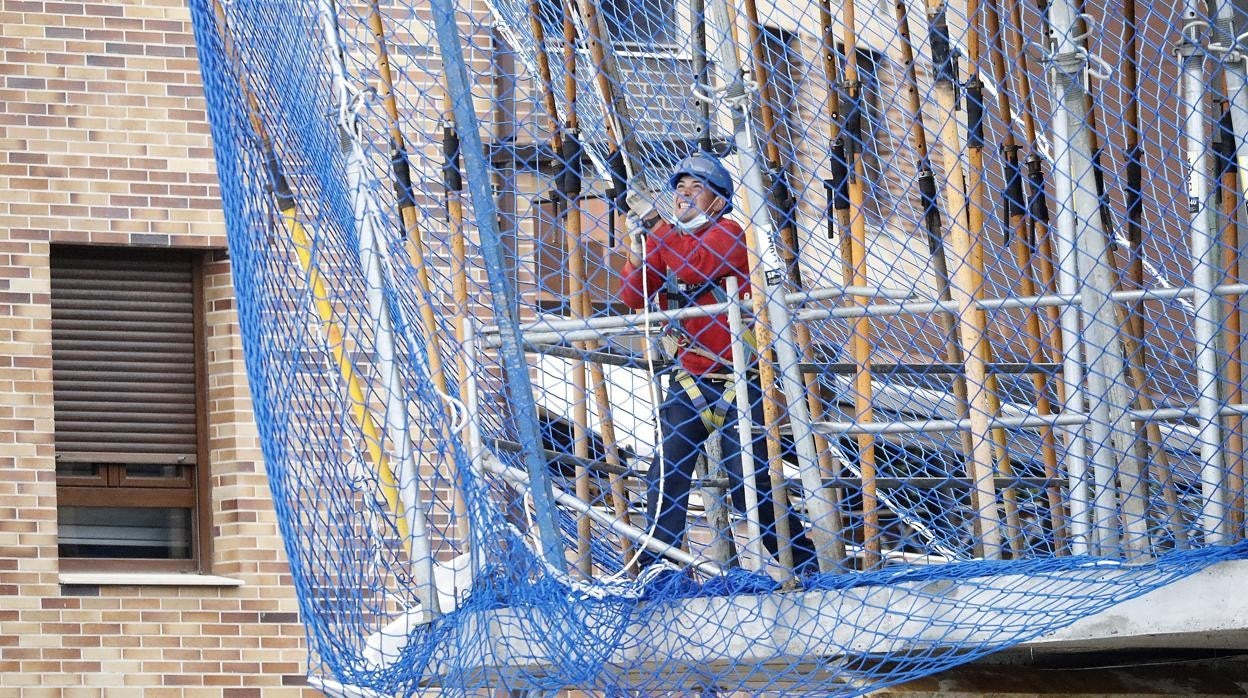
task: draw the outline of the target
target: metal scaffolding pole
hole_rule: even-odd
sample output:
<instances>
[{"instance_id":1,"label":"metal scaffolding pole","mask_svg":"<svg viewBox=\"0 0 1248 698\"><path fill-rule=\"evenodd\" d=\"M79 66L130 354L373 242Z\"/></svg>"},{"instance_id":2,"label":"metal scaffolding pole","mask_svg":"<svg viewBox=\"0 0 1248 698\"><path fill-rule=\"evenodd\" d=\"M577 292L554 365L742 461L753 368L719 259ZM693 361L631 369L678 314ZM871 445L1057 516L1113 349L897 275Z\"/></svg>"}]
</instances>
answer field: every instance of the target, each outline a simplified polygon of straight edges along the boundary
<instances>
[{"instance_id":1,"label":"metal scaffolding pole","mask_svg":"<svg viewBox=\"0 0 1248 698\"><path fill-rule=\"evenodd\" d=\"M487 176L489 169L476 115L474 111L463 46L452 0L434 0L432 7L436 38L443 65L448 94L452 96L452 110L463 148L462 154L468 175L469 191L474 208L496 318L500 325L501 352L513 408L517 410L516 420L525 449L524 458L541 536L543 558L555 569L563 570L566 566L562 537L559 531L550 475L541 454L537 452L540 439L531 386L514 308L505 300L514 297L506 276L498 224L497 209Z\"/></svg>"},{"instance_id":2,"label":"metal scaffolding pole","mask_svg":"<svg viewBox=\"0 0 1248 698\"><path fill-rule=\"evenodd\" d=\"M732 365L735 389L735 407L738 412L738 432L743 490L747 525L747 539L744 547L759 564L766 559L767 554L762 544L762 534L759 515L759 499L755 477L755 458L753 446L753 430L747 372L746 347L743 337L745 326L740 305L735 303L728 308L728 319L732 340ZM729 298L737 298L740 289L736 276L729 276L725 282L725 291ZM731 438L726 433L722 438Z\"/></svg>"},{"instance_id":3,"label":"metal scaffolding pole","mask_svg":"<svg viewBox=\"0 0 1248 698\"><path fill-rule=\"evenodd\" d=\"M1208 144L1206 137L1206 98L1209 87L1206 83L1204 41L1208 23L1204 3L1199 0L1189 0L1185 3L1183 37L1177 50L1183 62L1180 89L1182 105L1185 109L1184 130L1188 169L1189 235L1194 311L1193 328L1199 416L1198 420L1201 466L1200 475L1202 498L1201 526L1207 544L1220 543L1225 533L1225 497L1221 427L1218 416L1219 398L1218 336L1221 307L1213 292L1218 280L1217 233L1210 217L1209 199Z\"/></svg>"},{"instance_id":4,"label":"metal scaffolding pole","mask_svg":"<svg viewBox=\"0 0 1248 698\"><path fill-rule=\"evenodd\" d=\"M741 76L741 67L732 33L727 0L713 0L710 4L715 32L713 44L718 50L718 64L728 82L724 100L733 108L734 134L753 243L752 255L761 268L763 285L753 290L766 298L766 315L774 332L774 348L782 390L786 400L808 513L812 526L812 535L821 571L832 571L836 565L833 543L836 532L828 527L833 518L832 503L823 484L818 458L815 452L805 388L799 369L799 351L792 337L792 320L783 294L786 269L775 247L774 236L766 199L760 157L749 129L749 96Z\"/></svg>"},{"instance_id":5,"label":"metal scaffolding pole","mask_svg":"<svg viewBox=\"0 0 1248 698\"><path fill-rule=\"evenodd\" d=\"M1055 185L1059 207L1058 258L1062 293L1079 293L1083 301L1078 314L1068 306L1061 317L1065 361L1066 413L1081 412L1086 398L1091 418L1086 435L1067 430L1074 552L1143 554L1147 544L1143 502L1125 501L1120 512L1114 484L1119 473L1138 479L1142 475L1133 454L1131 425L1125 416L1130 404L1123 379L1124 363L1119 344L1120 326L1111 295L1114 289L1113 269L1108 262L1108 243L1101 223L1088 121L1087 82L1092 75L1090 60L1075 22L1081 18L1071 0L1058 0L1048 6L1050 44L1048 77L1054 95ZM1089 446L1094 488L1088 501L1082 463ZM1120 515L1126 530L1125 540L1118 537ZM1086 351L1086 375L1078 362Z\"/></svg>"},{"instance_id":6,"label":"metal scaffolding pole","mask_svg":"<svg viewBox=\"0 0 1248 698\"><path fill-rule=\"evenodd\" d=\"M422 605L435 617L441 613L433 575L434 564L426 512L419 485L421 479L416 462L406 390L396 362L395 311L402 312L386 291L396 286L388 273L388 248L380 236L380 211L365 178L365 157L348 104L350 91L345 70L345 59L337 24L336 8L332 0L320 0L317 4L323 30L332 48L331 71L335 91L340 102L337 113L346 163L347 188L352 198L354 221L358 238L358 260L364 276L368 315L373 329L377 368L383 386L385 434L395 455L395 474L409 528L410 548ZM435 376L431 365L431 380L441 379L440 372ZM409 323L400 315L403 326L410 327Z\"/></svg>"}]
</instances>

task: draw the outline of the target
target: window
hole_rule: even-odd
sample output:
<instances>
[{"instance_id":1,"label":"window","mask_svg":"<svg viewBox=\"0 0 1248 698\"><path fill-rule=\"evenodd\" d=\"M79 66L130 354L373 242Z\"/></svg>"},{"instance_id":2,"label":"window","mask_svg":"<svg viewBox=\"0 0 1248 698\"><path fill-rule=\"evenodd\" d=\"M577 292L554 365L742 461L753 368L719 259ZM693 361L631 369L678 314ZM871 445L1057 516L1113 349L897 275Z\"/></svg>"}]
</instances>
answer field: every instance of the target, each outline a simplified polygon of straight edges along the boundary
<instances>
[{"instance_id":1,"label":"window","mask_svg":"<svg viewBox=\"0 0 1248 698\"><path fill-rule=\"evenodd\" d=\"M564 219L558 207L548 200L538 202L534 205L537 248L534 258L539 307L545 312L570 315L570 275ZM613 252L609 232L610 221L609 202L603 198L583 197L577 202L581 211L582 233L587 242L584 247L586 287L594 311L603 310L613 302L619 291L619 274L624 262L623 256Z\"/></svg>"},{"instance_id":2,"label":"window","mask_svg":"<svg viewBox=\"0 0 1248 698\"><path fill-rule=\"evenodd\" d=\"M58 510L58 548L63 569L141 568L147 570L196 570L207 559L206 500L204 372L202 301L199 258L187 252L126 249L53 247L51 265L52 347Z\"/></svg>"},{"instance_id":3,"label":"window","mask_svg":"<svg viewBox=\"0 0 1248 698\"><path fill-rule=\"evenodd\" d=\"M669 50L679 48L683 38L679 21L676 0L605 0L600 6L607 33L616 47L648 52L658 49Z\"/></svg>"}]
</instances>

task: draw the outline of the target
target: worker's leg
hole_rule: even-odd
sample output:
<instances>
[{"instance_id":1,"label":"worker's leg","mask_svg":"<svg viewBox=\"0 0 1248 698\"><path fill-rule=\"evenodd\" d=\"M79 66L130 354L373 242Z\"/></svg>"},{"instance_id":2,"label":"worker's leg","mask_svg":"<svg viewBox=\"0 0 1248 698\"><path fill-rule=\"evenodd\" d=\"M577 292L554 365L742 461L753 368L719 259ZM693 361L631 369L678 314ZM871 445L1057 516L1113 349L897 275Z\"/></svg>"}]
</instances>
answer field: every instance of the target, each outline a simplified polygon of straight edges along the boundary
<instances>
[{"instance_id":1,"label":"worker's leg","mask_svg":"<svg viewBox=\"0 0 1248 698\"><path fill-rule=\"evenodd\" d=\"M669 385L666 398L659 411L662 435L659 454L653 460L647 473L647 517L653 529L652 534L656 539L678 547L687 525L687 512L690 490L695 464L707 437L707 432L700 415L682 386L673 381ZM638 559L643 568L662 559L656 551L644 550Z\"/></svg>"}]
</instances>

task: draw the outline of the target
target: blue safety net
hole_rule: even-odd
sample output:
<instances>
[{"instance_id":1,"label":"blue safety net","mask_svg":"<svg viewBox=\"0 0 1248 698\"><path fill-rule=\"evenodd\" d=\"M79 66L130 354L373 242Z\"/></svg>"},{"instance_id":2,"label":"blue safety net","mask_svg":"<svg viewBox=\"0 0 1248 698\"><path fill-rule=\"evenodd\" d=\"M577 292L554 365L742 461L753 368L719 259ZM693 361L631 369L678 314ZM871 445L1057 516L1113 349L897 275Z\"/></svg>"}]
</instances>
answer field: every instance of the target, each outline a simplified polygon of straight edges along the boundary
<instances>
[{"instance_id":1,"label":"blue safety net","mask_svg":"<svg viewBox=\"0 0 1248 698\"><path fill-rule=\"evenodd\" d=\"M1243 232L1248 176L1248 66L1239 41L1248 19L1235 4L978 0L917 3L693 0L512 0L338 3L331 0L192 0L255 416L318 683L344 695L470 694L485 689L862 695L1028 641L1220 561L1244 557Z\"/></svg>"}]
</instances>

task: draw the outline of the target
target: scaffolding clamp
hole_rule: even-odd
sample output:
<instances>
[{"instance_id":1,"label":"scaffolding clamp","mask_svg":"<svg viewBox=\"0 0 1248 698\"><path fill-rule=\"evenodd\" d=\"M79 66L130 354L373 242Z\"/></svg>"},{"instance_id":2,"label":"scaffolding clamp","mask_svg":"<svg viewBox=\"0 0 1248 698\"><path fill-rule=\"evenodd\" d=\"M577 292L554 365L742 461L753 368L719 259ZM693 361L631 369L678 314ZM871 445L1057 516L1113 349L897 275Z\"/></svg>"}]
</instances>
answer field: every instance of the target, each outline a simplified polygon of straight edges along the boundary
<instances>
[{"instance_id":1,"label":"scaffolding clamp","mask_svg":"<svg viewBox=\"0 0 1248 698\"><path fill-rule=\"evenodd\" d=\"M929 41L933 67L933 78L936 83L945 83L951 85L955 92L955 104L957 100L957 91L960 84L958 77L958 65L957 58L958 52L951 41L946 12L946 5L942 2L939 10L929 16Z\"/></svg>"},{"instance_id":2,"label":"scaffolding clamp","mask_svg":"<svg viewBox=\"0 0 1248 698\"><path fill-rule=\"evenodd\" d=\"M964 86L966 97L967 127L967 146L981 149L985 146L984 119L983 82L976 77L966 82Z\"/></svg>"},{"instance_id":3,"label":"scaffolding clamp","mask_svg":"<svg viewBox=\"0 0 1248 698\"><path fill-rule=\"evenodd\" d=\"M865 142L863 134L863 125L864 111L862 106L861 81L855 80L847 80L841 82L839 86L846 98L839 101L839 117L841 121L841 135L844 139L846 157L852 159L854 155L863 153ZM849 181L853 180L855 176L854 168L849 167Z\"/></svg>"},{"instance_id":4,"label":"scaffolding clamp","mask_svg":"<svg viewBox=\"0 0 1248 698\"><path fill-rule=\"evenodd\" d=\"M1204 44L1205 32L1211 28L1210 23L1201 19L1191 18L1182 25L1181 38L1175 49L1175 54L1184 59L1188 59L1196 55ZM1208 52L1215 53L1221 50L1228 50L1232 48L1214 43L1210 43L1205 47Z\"/></svg>"},{"instance_id":5,"label":"scaffolding clamp","mask_svg":"<svg viewBox=\"0 0 1248 698\"><path fill-rule=\"evenodd\" d=\"M1044 54L1044 60L1057 75L1065 77L1073 83L1077 79L1084 91L1090 91L1092 78L1102 81L1109 80L1113 74L1113 67L1100 56L1089 53L1085 47L1079 46L1071 50L1061 53L1051 52Z\"/></svg>"},{"instance_id":6,"label":"scaffolding clamp","mask_svg":"<svg viewBox=\"0 0 1248 698\"><path fill-rule=\"evenodd\" d=\"M1222 63L1232 63L1247 60L1248 56L1243 49L1248 41L1248 33L1234 35L1233 28L1219 21L1212 28L1216 36L1215 40L1209 42L1206 48L1209 53L1218 57ZM1184 36L1184 43L1188 42L1187 28L1185 25Z\"/></svg>"}]
</instances>

